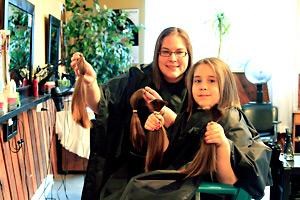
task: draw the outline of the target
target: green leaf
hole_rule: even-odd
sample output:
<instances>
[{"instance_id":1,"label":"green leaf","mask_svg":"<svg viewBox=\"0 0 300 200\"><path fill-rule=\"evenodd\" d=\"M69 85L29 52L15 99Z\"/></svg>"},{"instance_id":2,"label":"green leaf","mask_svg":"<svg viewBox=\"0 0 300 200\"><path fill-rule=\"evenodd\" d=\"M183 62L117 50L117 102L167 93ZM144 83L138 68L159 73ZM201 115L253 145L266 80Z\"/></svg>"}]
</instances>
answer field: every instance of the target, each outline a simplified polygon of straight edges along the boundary
<instances>
[{"instance_id":1,"label":"green leaf","mask_svg":"<svg viewBox=\"0 0 300 200\"><path fill-rule=\"evenodd\" d=\"M139 27L132 26L127 20L127 13L123 12L117 13L111 9L102 9L97 0L93 0L93 4L90 8L86 6L86 0L74 0L76 1L66 0L66 7L68 11L72 11L72 15L63 28L67 53L70 58L73 53L78 51L82 52L87 60L94 68L97 74L98 82L104 82L113 77L125 72L132 64L132 58L131 51L133 35L135 32L139 31ZM70 72L71 68L67 68Z\"/></svg>"}]
</instances>

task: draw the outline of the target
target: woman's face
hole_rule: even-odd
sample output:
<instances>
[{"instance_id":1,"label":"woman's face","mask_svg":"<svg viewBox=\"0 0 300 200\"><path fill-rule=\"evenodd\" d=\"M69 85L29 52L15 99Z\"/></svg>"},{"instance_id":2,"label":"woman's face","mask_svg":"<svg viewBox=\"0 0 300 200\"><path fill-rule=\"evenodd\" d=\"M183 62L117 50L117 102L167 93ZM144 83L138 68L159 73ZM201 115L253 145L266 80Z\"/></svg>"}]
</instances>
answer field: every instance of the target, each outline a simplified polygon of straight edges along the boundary
<instances>
[{"instance_id":1,"label":"woman's face","mask_svg":"<svg viewBox=\"0 0 300 200\"><path fill-rule=\"evenodd\" d=\"M201 109L209 109L211 108L219 102L220 98L219 86L216 74L211 67L207 64L201 64L197 66L196 67L193 78L192 89L192 94L195 101Z\"/></svg>"},{"instance_id":2,"label":"woman's face","mask_svg":"<svg viewBox=\"0 0 300 200\"><path fill-rule=\"evenodd\" d=\"M166 81L171 83L175 83L182 79L183 75L186 70L188 65L189 57L187 53L187 49L184 40L179 36L175 34L172 34L164 38L160 51L158 61L159 68L163 75Z\"/></svg>"}]
</instances>

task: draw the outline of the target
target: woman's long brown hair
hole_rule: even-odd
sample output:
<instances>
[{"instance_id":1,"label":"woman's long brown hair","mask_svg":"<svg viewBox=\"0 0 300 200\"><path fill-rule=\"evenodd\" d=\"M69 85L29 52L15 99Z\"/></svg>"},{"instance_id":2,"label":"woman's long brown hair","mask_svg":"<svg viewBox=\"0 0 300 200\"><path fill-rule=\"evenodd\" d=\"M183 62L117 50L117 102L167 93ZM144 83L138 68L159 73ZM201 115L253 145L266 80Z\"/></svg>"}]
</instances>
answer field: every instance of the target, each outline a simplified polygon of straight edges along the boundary
<instances>
[{"instance_id":1,"label":"woman's long brown hair","mask_svg":"<svg viewBox=\"0 0 300 200\"><path fill-rule=\"evenodd\" d=\"M143 97L144 89L139 89L131 96L130 101L131 106L133 110L130 127L130 138L134 148L138 151L141 151L143 146L146 141L147 143L147 151L145 161L145 171L151 171L159 168L161 164L163 156L164 151L165 137L166 132L164 127L154 131L149 131L145 136L145 133L138 115L138 109L139 101L144 101ZM165 105L165 101L156 99L147 104L146 104L150 112L159 112L164 105Z\"/></svg>"},{"instance_id":2,"label":"woman's long brown hair","mask_svg":"<svg viewBox=\"0 0 300 200\"><path fill-rule=\"evenodd\" d=\"M83 77L84 76L80 76L77 80L76 83L72 98L72 100L71 109L73 118L76 123L85 128L89 128L91 127L91 123L87 113L86 106L87 104L85 99L86 95L86 91L83 82ZM78 63L77 63L80 73L83 75L85 74L84 58L82 56L78 59Z\"/></svg>"}]
</instances>

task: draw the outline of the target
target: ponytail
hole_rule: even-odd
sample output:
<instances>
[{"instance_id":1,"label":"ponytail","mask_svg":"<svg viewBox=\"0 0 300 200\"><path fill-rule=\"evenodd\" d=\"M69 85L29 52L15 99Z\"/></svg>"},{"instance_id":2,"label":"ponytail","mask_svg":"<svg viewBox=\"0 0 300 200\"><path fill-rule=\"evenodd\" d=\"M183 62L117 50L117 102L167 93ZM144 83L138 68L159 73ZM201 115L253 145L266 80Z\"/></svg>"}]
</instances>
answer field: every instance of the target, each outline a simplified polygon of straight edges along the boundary
<instances>
[{"instance_id":1,"label":"ponytail","mask_svg":"<svg viewBox=\"0 0 300 200\"><path fill-rule=\"evenodd\" d=\"M86 106L87 104L85 99L86 95L86 91L85 86L83 82L83 76L81 76L77 79L76 83L72 98L71 110L74 121L81 126L85 128L89 128L91 127L91 123L87 113ZM78 66L81 74L83 75L85 74L84 61L82 55L78 60Z\"/></svg>"}]
</instances>

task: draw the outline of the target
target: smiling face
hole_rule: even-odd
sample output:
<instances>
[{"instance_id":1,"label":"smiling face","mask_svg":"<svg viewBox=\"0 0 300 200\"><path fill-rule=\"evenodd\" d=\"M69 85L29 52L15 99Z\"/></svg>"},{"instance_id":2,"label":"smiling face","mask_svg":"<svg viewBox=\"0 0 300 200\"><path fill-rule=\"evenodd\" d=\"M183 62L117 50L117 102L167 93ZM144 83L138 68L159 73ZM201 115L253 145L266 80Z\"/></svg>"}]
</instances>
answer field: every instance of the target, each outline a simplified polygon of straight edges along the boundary
<instances>
[{"instance_id":1,"label":"smiling face","mask_svg":"<svg viewBox=\"0 0 300 200\"><path fill-rule=\"evenodd\" d=\"M203 64L197 65L195 70L194 72L192 86L192 95L199 108L205 109L209 109L218 104L220 100L220 96L219 85L216 73L215 72L210 65L202 63Z\"/></svg>"},{"instance_id":2,"label":"smiling face","mask_svg":"<svg viewBox=\"0 0 300 200\"><path fill-rule=\"evenodd\" d=\"M189 57L188 54L184 54L184 52L188 53L187 50L186 45L183 39L177 34L172 34L166 37L165 37L162 43L161 47L160 52L165 52L159 54L158 62L159 68L164 77L166 81L171 83L175 83L182 79L183 75L186 70L188 66ZM169 56L165 56L166 52L171 54ZM184 56L182 57L183 54Z\"/></svg>"}]
</instances>

